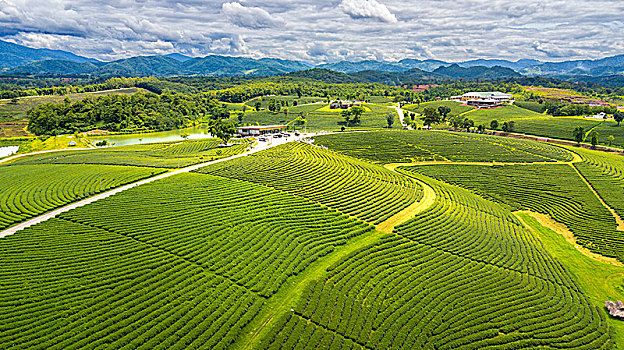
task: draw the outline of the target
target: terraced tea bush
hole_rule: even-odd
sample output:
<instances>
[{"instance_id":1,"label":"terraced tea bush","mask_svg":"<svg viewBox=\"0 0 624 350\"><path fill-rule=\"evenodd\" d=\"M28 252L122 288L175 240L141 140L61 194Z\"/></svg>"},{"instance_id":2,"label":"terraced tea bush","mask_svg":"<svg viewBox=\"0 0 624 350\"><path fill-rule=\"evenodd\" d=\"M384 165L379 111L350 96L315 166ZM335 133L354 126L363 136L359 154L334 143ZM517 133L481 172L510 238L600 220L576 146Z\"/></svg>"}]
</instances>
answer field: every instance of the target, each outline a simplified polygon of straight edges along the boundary
<instances>
[{"instance_id":1,"label":"terraced tea bush","mask_svg":"<svg viewBox=\"0 0 624 350\"><path fill-rule=\"evenodd\" d=\"M3 321L0 325L0 347L68 348L91 347L127 348L216 349L226 348L239 337L242 328L254 318L269 297L275 293L289 277L302 273L313 262L354 237L370 231L372 227L307 200L259 185L201 174L181 174L126 191L72 211L16 234L0 240L0 259L3 269L0 279L0 313Z\"/></svg>"},{"instance_id":2,"label":"terraced tea bush","mask_svg":"<svg viewBox=\"0 0 624 350\"><path fill-rule=\"evenodd\" d=\"M501 124L505 122L522 118L526 119L535 118L544 118L543 114L539 113L512 105L509 105L491 109L481 109L475 110L466 114L465 117L474 121L476 125L482 124L489 128L492 120L496 120Z\"/></svg>"},{"instance_id":3,"label":"terraced tea bush","mask_svg":"<svg viewBox=\"0 0 624 350\"><path fill-rule=\"evenodd\" d=\"M260 185L202 174L192 173L178 175L130 190L123 193L64 214L62 218L104 229L132 238L164 250L205 267L209 270L226 277L262 296L271 296L289 276L296 275L317 258L327 254L350 238L369 231L372 227L307 200Z\"/></svg>"},{"instance_id":4,"label":"terraced tea bush","mask_svg":"<svg viewBox=\"0 0 624 350\"><path fill-rule=\"evenodd\" d=\"M542 103L535 102L529 101L515 101L514 104L515 105L524 109L530 110L534 112L542 114L546 111L546 105Z\"/></svg>"},{"instance_id":5,"label":"terraced tea bush","mask_svg":"<svg viewBox=\"0 0 624 350\"><path fill-rule=\"evenodd\" d=\"M375 132L361 133L339 133L316 136L315 143L322 145L337 152L342 153L357 158L370 160L375 163L408 163L420 161L444 160L441 156L436 155L415 145L411 145L403 142L398 142L391 137L392 133L380 132Z\"/></svg>"},{"instance_id":6,"label":"terraced tea bush","mask_svg":"<svg viewBox=\"0 0 624 350\"><path fill-rule=\"evenodd\" d=\"M438 195L435 205L378 242L353 253L328 269L329 277L310 286L296 309L276 322L269 335L263 339L261 348L333 348L402 349L563 348L595 349L615 347L605 314L592 305L580 291L564 268L545 251L535 237L515 220L509 211L463 190L428 180Z\"/></svg>"},{"instance_id":7,"label":"terraced tea bush","mask_svg":"<svg viewBox=\"0 0 624 350\"><path fill-rule=\"evenodd\" d=\"M30 218L77 200L129 183L161 173L163 169L101 165L82 165L47 164L43 165L8 165L0 166L0 229L6 228Z\"/></svg>"},{"instance_id":8,"label":"terraced tea bush","mask_svg":"<svg viewBox=\"0 0 624 350\"><path fill-rule=\"evenodd\" d=\"M602 152L577 148L573 150L583 157L583 162L573 163L576 168L606 203L617 212L620 217L624 217L624 158L623 156Z\"/></svg>"},{"instance_id":9,"label":"terraced tea bush","mask_svg":"<svg viewBox=\"0 0 624 350\"><path fill-rule=\"evenodd\" d=\"M205 173L258 183L307 198L376 225L384 221L421 198L423 189L417 182L379 166L374 165L303 143L290 143L245 157L213 165L198 170Z\"/></svg>"},{"instance_id":10,"label":"terraced tea bush","mask_svg":"<svg viewBox=\"0 0 624 350\"><path fill-rule=\"evenodd\" d=\"M419 161L441 160L483 162L533 162L556 161L568 161L573 159L572 154L564 149L554 146L539 142L468 133L458 133L434 131L382 131L380 132L336 134L316 136L315 142L338 152L380 163L401 163Z\"/></svg>"},{"instance_id":11,"label":"terraced tea bush","mask_svg":"<svg viewBox=\"0 0 624 350\"><path fill-rule=\"evenodd\" d=\"M233 155L243 152L249 145L248 141L228 147L217 147L221 142L216 139L160 143L126 146L112 147L102 149L79 151L57 152L48 154L32 156L15 161L16 164L93 164L126 165L169 168L184 167Z\"/></svg>"},{"instance_id":12,"label":"terraced tea bush","mask_svg":"<svg viewBox=\"0 0 624 350\"><path fill-rule=\"evenodd\" d=\"M525 140L507 137L491 137L480 135L473 135L467 134L468 137L473 137L493 144L511 148L519 151L537 155L545 158L544 161L554 160L555 161L563 161L568 162L574 160L574 154L563 147L556 146L551 144L529 140Z\"/></svg>"},{"instance_id":13,"label":"terraced tea bush","mask_svg":"<svg viewBox=\"0 0 624 350\"><path fill-rule=\"evenodd\" d=\"M621 233L617 231L615 219L578 175L571 166L563 164L545 165L482 166L474 165L441 165L412 167L408 169L475 191L484 197L509 205L514 210L527 209L547 214L557 221L566 225L578 239L578 243L597 253L624 261L624 240Z\"/></svg>"},{"instance_id":14,"label":"terraced tea bush","mask_svg":"<svg viewBox=\"0 0 624 350\"><path fill-rule=\"evenodd\" d=\"M2 319L0 326L0 348L90 348L94 347L146 349L160 348L177 349L225 348L237 338L243 328L257 313L264 303L263 298L193 262L184 259L165 250L113 232L60 219L50 220L0 240L0 262L4 269L0 277L0 312Z\"/></svg>"},{"instance_id":15,"label":"terraced tea bush","mask_svg":"<svg viewBox=\"0 0 624 350\"><path fill-rule=\"evenodd\" d=\"M604 122L597 120L591 120L582 118L566 117L543 117L541 118L519 119L515 120L514 132L552 138L568 140L574 140L573 131L575 128L581 126L587 132L598 126Z\"/></svg>"}]
</instances>

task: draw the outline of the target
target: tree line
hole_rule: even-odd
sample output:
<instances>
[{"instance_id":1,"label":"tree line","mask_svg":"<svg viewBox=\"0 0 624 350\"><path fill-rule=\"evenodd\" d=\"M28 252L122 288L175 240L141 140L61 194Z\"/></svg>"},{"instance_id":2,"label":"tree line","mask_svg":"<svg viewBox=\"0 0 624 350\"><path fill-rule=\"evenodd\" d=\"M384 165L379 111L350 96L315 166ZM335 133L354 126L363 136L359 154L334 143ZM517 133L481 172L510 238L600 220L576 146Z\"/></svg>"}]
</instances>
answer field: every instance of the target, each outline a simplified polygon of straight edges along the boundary
<instances>
[{"instance_id":1,"label":"tree line","mask_svg":"<svg viewBox=\"0 0 624 350\"><path fill-rule=\"evenodd\" d=\"M167 130L183 127L203 117L208 116L213 119L229 118L229 112L225 105L204 95L172 94L137 93L131 96L125 95L111 95L94 98L86 98L72 103L67 97L62 103L49 103L43 104L31 110L28 114L30 120L28 130L37 135L53 135L86 131L98 128L116 132L132 132L148 130Z\"/></svg>"}]
</instances>

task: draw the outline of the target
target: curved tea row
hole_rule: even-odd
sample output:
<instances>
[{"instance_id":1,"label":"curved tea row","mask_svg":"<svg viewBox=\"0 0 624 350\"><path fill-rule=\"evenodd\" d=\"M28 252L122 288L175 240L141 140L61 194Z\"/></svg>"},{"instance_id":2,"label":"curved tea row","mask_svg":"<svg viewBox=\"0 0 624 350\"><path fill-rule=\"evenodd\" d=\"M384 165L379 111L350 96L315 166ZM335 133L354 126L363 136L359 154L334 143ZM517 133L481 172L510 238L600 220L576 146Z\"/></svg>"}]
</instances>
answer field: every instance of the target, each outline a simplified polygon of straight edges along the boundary
<instances>
[{"instance_id":1,"label":"curved tea row","mask_svg":"<svg viewBox=\"0 0 624 350\"><path fill-rule=\"evenodd\" d=\"M338 152L343 152L348 155L380 163L404 163L439 160L478 162L540 162L571 161L574 157L569 151L555 146L535 141L513 139L470 133L460 133L436 131L381 131L375 132L323 135L315 137L315 142Z\"/></svg>"},{"instance_id":2,"label":"curved tea row","mask_svg":"<svg viewBox=\"0 0 624 350\"><path fill-rule=\"evenodd\" d=\"M22 165L0 166L0 230L6 228L30 218L64 205L113 188L161 173L162 169L102 165L48 165Z\"/></svg>"},{"instance_id":3,"label":"curved tea row","mask_svg":"<svg viewBox=\"0 0 624 350\"><path fill-rule=\"evenodd\" d=\"M612 154L597 151L582 149L574 149L583 158L583 162L573 163L576 168L606 203L617 212L620 217L624 217L624 156Z\"/></svg>"},{"instance_id":4,"label":"curved tea row","mask_svg":"<svg viewBox=\"0 0 624 350\"><path fill-rule=\"evenodd\" d=\"M422 188L413 180L397 174L382 167L341 155L303 143L289 143L246 157L200 169L201 172L258 183L301 196L318 202L365 221L377 224L382 222L422 198Z\"/></svg>"},{"instance_id":5,"label":"curved tea row","mask_svg":"<svg viewBox=\"0 0 624 350\"><path fill-rule=\"evenodd\" d=\"M617 225L613 216L600 202L578 175L571 166L563 164L543 165L482 166L474 165L444 165L414 167L409 169L476 191L483 196L508 205L515 210L528 209L549 215L558 222L565 224L578 239L578 243L597 253L624 261L624 237L616 229Z\"/></svg>"},{"instance_id":6,"label":"curved tea row","mask_svg":"<svg viewBox=\"0 0 624 350\"><path fill-rule=\"evenodd\" d=\"M492 203L450 186L430 181L438 194L436 206L396 229L396 235L388 235L377 243L357 251L330 268L328 277L315 283L307 290L298 306L279 320L262 343L262 348L277 349L330 347L336 349L462 349L570 348L587 349L614 348L612 333L605 317L579 290L563 267L547 253L528 231L519 226L507 211ZM476 211L481 212L478 220L466 220Z\"/></svg>"},{"instance_id":7,"label":"curved tea row","mask_svg":"<svg viewBox=\"0 0 624 350\"><path fill-rule=\"evenodd\" d=\"M203 140L196 140L113 147L100 149L60 152L34 156L16 160L14 164L87 164L124 165L170 168L184 167L233 155L243 152L249 145L248 140L243 140L241 143L222 148L218 146L220 142L216 139L207 139Z\"/></svg>"},{"instance_id":8,"label":"curved tea row","mask_svg":"<svg viewBox=\"0 0 624 350\"><path fill-rule=\"evenodd\" d=\"M182 174L138 187L62 214L59 219L53 219L0 240L0 263L4 267L0 279L0 314L4 315L0 329L0 348L15 347L68 348L88 346L143 348L225 348L240 335L240 331L257 313L267 298L275 293L289 277L301 273L313 262L354 237L372 230L371 226L304 199L259 185L202 174Z\"/></svg>"}]
</instances>

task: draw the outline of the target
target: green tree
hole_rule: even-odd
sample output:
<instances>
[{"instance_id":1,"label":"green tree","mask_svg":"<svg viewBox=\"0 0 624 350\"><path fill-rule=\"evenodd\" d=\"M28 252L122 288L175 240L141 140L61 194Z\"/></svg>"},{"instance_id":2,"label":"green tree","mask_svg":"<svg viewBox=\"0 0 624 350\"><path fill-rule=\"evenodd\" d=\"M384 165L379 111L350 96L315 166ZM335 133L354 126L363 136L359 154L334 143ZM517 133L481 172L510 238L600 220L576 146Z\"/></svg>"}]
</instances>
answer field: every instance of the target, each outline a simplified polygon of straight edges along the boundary
<instances>
[{"instance_id":1,"label":"green tree","mask_svg":"<svg viewBox=\"0 0 624 350\"><path fill-rule=\"evenodd\" d=\"M438 124L441 120L440 121L440 116L437 109L433 107L426 107L423 112L425 116L423 121L424 125L428 125L430 126L433 124Z\"/></svg>"},{"instance_id":2,"label":"green tree","mask_svg":"<svg viewBox=\"0 0 624 350\"><path fill-rule=\"evenodd\" d=\"M448 116L448 115L451 111L451 108L447 106L439 106L438 108L438 112L439 114L442 118L442 120L446 120Z\"/></svg>"},{"instance_id":3,"label":"green tree","mask_svg":"<svg viewBox=\"0 0 624 350\"><path fill-rule=\"evenodd\" d=\"M341 112L341 116L345 121L346 125L350 125L351 123L351 118L352 112L349 110L344 110Z\"/></svg>"},{"instance_id":4,"label":"green tree","mask_svg":"<svg viewBox=\"0 0 624 350\"><path fill-rule=\"evenodd\" d=\"M507 132L513 132L513 131L515 124L513 121L508 121L510 122L504 122L501 127L502 131Z\"/></svg>"},{"instance_id":5,"label":"green tree","mask_svg":"<svg viewBox=\"0 0 624 350\"><path fill-rule=\"evenodd\" d=\"M395 121L394 114L391 113L386 116L386 120L387 122L388 128L391 128Z\"/></svg>"},{"instance_id":6,"label":"green tree","mask_svg":"<svg viewBox=\"0 0 624 350\"><path fill-rule=\"evenodd\" d=\"M612 144L612 143L615 139L616 138L612 135L610 135L607 137L608 145L611 146Z\"/></svg>"},{"instance_id":7,"label":"green tree","mask_svg":"<svg viewBox=\"0 0 624 350\"><path fill-rule=\"evenodd\" d=\"M451 118L450 122L453 127L453 128L457 128L462 124L463 120L462 121L461 116L455 116Z\"/></svg>"},{"instance_id":8,"label":"green tree","mask_svg":"<svg viewBox=\"0 0 624 350\"><path fill-rule=\"evenodd\" d=\"M261 102L259 101L257 101L254 106L256 111L260 111L261 109Z\"/></svg>"},{"instance_id":9,"label":"green tree","mask_svg":"<svg viewBox=\"0 0 624 350\"><path fill-rule=\"evenodd\" d=\"M499 122L496 120L492 120L490 123L490 128L494 130L497 130L499 126Z\"/></svg>"},{"instance_id":10,"label":"green tree","mask_svg":"<svg viewBox=\"0 0 624 350\"><path fill-rule=\"evenodd\" d=\"M620 124L624 119L624 112L618 111L616 111L613 115L616 122L617 122L618 126L620 126Z\"/></svg>"},{"instance_id":11,"label":"green tree","mask_svg":"<svg viewBox=\"0 0 624 350\"><path fill-rule=\"evenodd\" d=\"M359 125L361 122L361 117L364 113L365 112L365 108L361 106L355 106L351 108L351 113L353 117L353 121L352 119L354 125Z\"/></svg>"},{"instance_id":12,"label":"green tree","mask_svg":"<svg viewBox=\"0 0 624 350\"><path fill-rule=\"evenodd\" d=\"M597 133L595 132L593 133L592 134L591 143L593 148L595 148L598 142L597 139Z\"/></svg>"},{"instance_id":13,"label":"green tree","mask_svg":"<svg viewBox=\"0 0 624 350\"><path fill-rule=\"evenodd\" d=\"M341 111L341 115L344 119L347 126L356 126L361 124L361 116L365 111L366 110L362 107L358 106L353 107L349 109Z\"/></svg>"},{"instance_id":14,"label":"green tree","mask_svg":"<svg viewBox=\"0 0 624 350\"><path fill-rule=\"evenodd\" d=\"M585 132L583 127L581 126L577 126L573 131L573 136L575 141L579 144L582 142L585 136Z\"/></svg>"},{"instance_id":15,"label":"green tree","mask_svg":"<svg viewBox=\"0 0 624 350\"><path fill-rule=\"evenodd\" d=\"M209 133L224 141L222 142L227 145L228 142L235 133L236 129L233 123L224 121L220 119L212 120L209 125Z\"/></svg>"},{"instance_id":16,"label":"green tree","mask_svg":"<svg viewBox=\"0 0 624 350\"><path fill-rule=\"evenodd\" d=\"M474 121L470 119L466 118L465 118L462 123L462 127L468 130L472 127L474 127Z\"/></svg>"}]
</instances>

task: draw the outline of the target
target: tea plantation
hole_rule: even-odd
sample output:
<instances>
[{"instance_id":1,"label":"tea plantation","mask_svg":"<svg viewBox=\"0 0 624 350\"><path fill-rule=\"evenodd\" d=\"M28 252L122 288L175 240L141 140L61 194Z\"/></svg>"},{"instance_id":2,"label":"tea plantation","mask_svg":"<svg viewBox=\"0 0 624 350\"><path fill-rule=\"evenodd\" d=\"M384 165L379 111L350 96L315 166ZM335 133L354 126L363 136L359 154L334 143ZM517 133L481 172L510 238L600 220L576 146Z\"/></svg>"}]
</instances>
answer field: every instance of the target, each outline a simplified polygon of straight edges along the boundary
<instances>
[{"instance_id":1,"label":"tea plantation","mask_svg":"<svg viewBox=\"0 0 624 350\"><path fill-rule=\"evenodd\" d=\"M22 165L0 166L0 230L30 218L74 201L79 200L97 193L161 173L162 169L140 167L103 165L37 164L39 165Z\"/></svg>"},{"instance_id":2,"label":"tea plantation","mask_svg":"<svg viewBox=\"0 0 624 350\"><path fill-rule=\"evenodd\" d=\"M576 236L580 244L595 252L624 261L624 241L620 232L616 230L617 225L613 216L600 202L571 166L555 164L553 165L522 165L500 166L458 165L443 165L411 167L410 170L434 177L472 190L487 198L503 203L516 210L527 209L548 214L558 222L565 224Z\"/></svg>"},{"instance_id":3,"label":"tea plantation","mask_svg":"<svg viewBox=\"0 0 624 350\"><path fill-rule=\"evenodd\" d=\"M378 243L360 250L328 269L328 277L312 285L296 308L280 320L263 343L264 348L305 348L430 349L534 348L539 347L593 349L612 346L605 314L590 304L579 290L568 273L541 247L535 237L514 220L510 212L465 191L441 183L431 182L435 187L438 199L433 207L397 229L394 234L380 239Z\"/></svg>"},{"instance_id":4,"label":"tea plantation","mask_svg":"<svg viewBox=\"0 0 624 350\"><path fill-rule=\"evenodd\" d=\"M166 168L173 168L184 167L234 155L242 152L249 146L250 140L244 140L229 147L222 148L218 147L221 142L217 139L172 142L113 147L94 150L57 152L15 160L14 164L92 164L125 165Z\"/></svg>"},{"instance_id":5,"label":"tea plantation","mask_svg":"<svg viewBox=\"0 0 624 350\"><path fill-rule=\"evenodd\" d=\"M381 131L377 132L321 135L315 138L316 143L351 156L365 159L378 163L405 163L423 161L435 161L439 160L448 161L487 162L539 162L570 161L573 157L571 153L561 148L533 141L503 138L479 134L423 131Z\"/></svg>"},{"instance_id":6,"label":"tea plantation","mask_svg":"<svg viewBox=\"0 0 624 350\"><path fill-rule=\"evenodd\" d=\"M624 325L605 311L604 300L624 300L624 241L616 217L624 213L624 158L619 155L475 133L382 130L319 135L311 142L292 142L213 164L137 186L64 213L0 239L0 349L554 349L623 349ZM238 154L251 146L248 142L221 149L215 139L109 148L95 151L68 151L22 158L0 167L0 229L101 191L178 168ZM579 247L563 241L591 263L575 266L545 239L542 231L555 228L528 225L517 209L548 214L556 224L569 229ZM590 286L582 280L601 264L609 264L609 277Z\"/></svg>"}]
</instances>

